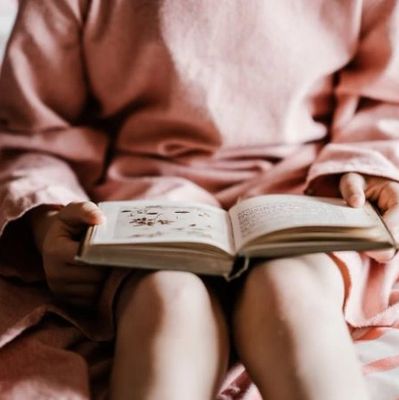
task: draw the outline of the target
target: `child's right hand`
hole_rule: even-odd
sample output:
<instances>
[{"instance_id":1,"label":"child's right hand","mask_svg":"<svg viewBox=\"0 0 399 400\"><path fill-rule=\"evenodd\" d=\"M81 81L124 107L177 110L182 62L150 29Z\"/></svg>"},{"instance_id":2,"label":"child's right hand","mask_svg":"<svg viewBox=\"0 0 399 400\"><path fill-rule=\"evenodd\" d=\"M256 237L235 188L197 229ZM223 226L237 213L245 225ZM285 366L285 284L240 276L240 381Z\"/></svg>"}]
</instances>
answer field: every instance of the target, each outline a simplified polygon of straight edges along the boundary
<instances>
[{"instance_id":1,"label":"child's right hand","mask_svg":"<svg viewBox=\"0 0 399 400\"><path fill-rule=\"evenodd\" d=\"M74 259L79 247L79 237L87 225L101 224L104 220L104 216L101 211L94 203L88 202L71 203L59 210L52 210L45 207L38 207L30 212L30 221L37 246L42 255L43 265L49 288L57 297L71 304L82 307L90 307L96 299L107 273L105 268L100 269L93 267L79 265Z\"/></svg>"}]
</instances>

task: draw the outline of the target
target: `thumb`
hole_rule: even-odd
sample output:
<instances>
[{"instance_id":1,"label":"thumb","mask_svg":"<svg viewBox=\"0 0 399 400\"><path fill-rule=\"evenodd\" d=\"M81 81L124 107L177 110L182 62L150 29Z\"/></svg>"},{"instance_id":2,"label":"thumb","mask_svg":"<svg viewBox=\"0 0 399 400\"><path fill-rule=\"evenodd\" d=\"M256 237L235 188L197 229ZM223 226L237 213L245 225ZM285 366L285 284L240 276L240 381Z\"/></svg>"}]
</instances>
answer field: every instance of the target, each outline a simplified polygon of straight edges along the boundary
<instances>
[{"instance_id":1,"label":"thumb","mask_svg":"<svg viewBox=\"0 0 399 400\"><path fill-rule=\"evenodd\" d=\"M82 202L78 203L71 203L66 206L60 210L59 215L60 220L71 228L78 228L84 225L97 225L102 223L105 221L105 217L101 210L95 203L91 202Z\"/></svg>"},{"instance_id":2,"label":"thumb","mask_svg":"<svg viewBox=\"0 0 399 400\"><path fill-rule=\"evenodd\" d=\"M360 174L350 172L352 173L347 173L342 176L340 182L340 191L343 198L347 203L349 205L353 207L362 207L365 203L366 197L364 191L366 185L366 181L364 177Z\"/></svg>"}]
</instances>

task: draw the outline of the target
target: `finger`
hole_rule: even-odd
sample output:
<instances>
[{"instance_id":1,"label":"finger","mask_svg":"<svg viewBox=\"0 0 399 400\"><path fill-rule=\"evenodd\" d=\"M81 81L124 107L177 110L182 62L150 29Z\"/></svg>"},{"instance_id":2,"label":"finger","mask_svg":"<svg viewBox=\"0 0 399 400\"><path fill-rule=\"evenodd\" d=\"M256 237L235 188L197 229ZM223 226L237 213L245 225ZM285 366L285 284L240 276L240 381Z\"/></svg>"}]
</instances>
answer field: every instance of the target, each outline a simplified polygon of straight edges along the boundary
<instances>
[{"instance_id":1,"label":"finger","mask_svg":"<svg viewBox=\"0 0 399 400\"><path fill-rule=\"evenodd\" d=\"M60 221L56 220L52 227L52 234L47 237L43 245L43 254L44 258L48 258L52 260L57 260L64 264L70 263L73 264L74 260L79 248L79 242L74 240L70 237L71 233L69 232L67 227Z\"/></svg>"},{"instance_id":2,"label":"finger","mask_svg":"<svg viewBox=\"0 0 399 400\"><path fill-rule=\"evenodd\" d=\"M95 225L103 223L105 221L105 217L101 210L95 203L91 202L82 202L80 203L70 203L59 212L59 218L66 224L71 227L79 226L84 225Z\"/></svg>"},{"instance_id":3,"label":"finger","mask_svg":"<svg viewBox=\"0 0 399 400\"><path fill-rule=\"evenodd\" d=\"M66 279L64 276L60 275L53 279L48 279L47 282L50 289L56 296L62 299L73 298L88 298L97 297L104 285L104 280L96 282L73 281Z\"/></svg>"},{"instance_id":4,"label":"finger","mask_svg":"<svg viewBox=\"0 0 399 400\"><path fill-rule=\"evenodd\" d=\"M79 247L79 243L67 237L60 223L59 227L55 226L55 235L53 240L45 242L43 248L43 253L42 253L45 269L52 279L62 279L70 281L97 282L104 280L108 273L108 269L104 267L95 267L81 264L75 261L75 258Z\"/></svg>"},{"instance_id":5,"label":"finger","mask_svg":"<svg viewBox=\"0 0 399 400\"><path fill-rule=\"evenodd\" d=\"M102 285L88 284L84 284L80 283L78 284L70 284L66 286L63 292L63 297L73 298L86 299L93 299L97 297L101 290Z\"/></svg>"},{"instance_id":6,"label":"finger","mask_svg":"<svg viewBox=\"0 0 399 400\"><path fill-rule=\"evenodd\" d=\"M66 224L61 219L56 219L51 227L51 235L48 235L43 245L43 253L51 256L51 258L59 260L65 263L75 264L75 258L78 252L80 244L82 230L83 226L80 228L76 226L72 227Z\"/></svg>"},{"instance_id":7,"label":"finger","mask_svg":"<svg viewBox=\"0 0 399 400\"><path fill-rule=\"evenodd\" d=\"M372 251L366 252L366 255L380 263L386 263L390 261L395 255L396 251L395 249L386 249L388 250L384 250Z\"/></svg>"},{"instance_id":8,"label":"finger","mask_svg":"<svg viewBox=\"0 0 399 400\"><path fill-rule=\"evenodd\" d=\"M366 196L372 200L377 201L378 206L381 211L386 211L398 205L399 203L399 183L394 181L384 180L379 179L375 179L368 182L366 193Z\"/></svg>"},{"instance_id":9,"label":"finger","mask_svg":"<svg viewBox=\"0 0 399 400\"><path fill-rule=\"evenodd\" d=\"M99 269L88 266L82 266L73 262L66 262L58 259L58 253L56 257L46 256L46 264L45 268L50 279L64 282L83 283L100 283L104 281L108 275L109 271L106 267Z\"/></svg>"},{"instance_id":10,"label":"finger","mask_svg":"<svg viewBox=\"0 0 399 400\"><path fill-rule=\"evenodd\" d=\"M108 270L105 268L101 269L97 269L90 266L85 267L81 267L80 265L68 264L64 266L65 276L70 282L79 284L80 283L86 283L97 284L103 282L106 278L108 274Z\"/></svg>"},{"instance_id":11,"label":"finger","mask_svg":"<svg viewBox=\"0 0 399 400\"><path fill-rule=\"evenodd\" d=\"M362 207L365 203L366 198L364 192L366 184L365 178L361 175L356 173L347 173L342 176L340 182L340 191L342 196L347 203L349 205L353 207Z\"/></svg>"},{"instance_id":12,"label":"finger","mask_svg":"<svg viewBox=\"0 0 399 400\"><path fill-rule=\"evenodd\" d=\"M384 214L383 219L392 236L395 243L399 243L399 204L387 210ZM387 249L389 250L373 251L366 254L377 261L382 263L390 261L396 253L396 249Z\"/></svg>"},{"instance_id":13,"label":"finger","mask_svg":"<svg viewBox=\"0 0 399 400\"><path fill-rule=\"evenodd\" d=\"M90 285L69 285L67 289L61 294L60 298L65 302L72 305L80 308L84 308L93 307L96 303L99 297L101 290L102 286Z\"/></svg>"},{"instance_id":14,"label":"finger","mask_svg":"<svg viewBox=\"0 0 399 400\"><path fill-rule=\"evenodd\" d=\"M77 308L81 311L84 310L93 309L96 303L95 299L87 299L70 296L71 297L64 297L60 299L64 302L64 303Z\"/></svg>"},{"instance_id":15,"label":"finger","mask_svg":"<svg viewBox=\"0 0 399 400\"><path fill-rule=\"evenodd\" d=\"M102 284L97 285L89 284L67 284L63 283L58 284L53 282L52 286L49 286L51 291L55 294L57 298L67 303L76 305L83 304L94 304L99 297L103 286Z\"/></svg>"}]
</instances>

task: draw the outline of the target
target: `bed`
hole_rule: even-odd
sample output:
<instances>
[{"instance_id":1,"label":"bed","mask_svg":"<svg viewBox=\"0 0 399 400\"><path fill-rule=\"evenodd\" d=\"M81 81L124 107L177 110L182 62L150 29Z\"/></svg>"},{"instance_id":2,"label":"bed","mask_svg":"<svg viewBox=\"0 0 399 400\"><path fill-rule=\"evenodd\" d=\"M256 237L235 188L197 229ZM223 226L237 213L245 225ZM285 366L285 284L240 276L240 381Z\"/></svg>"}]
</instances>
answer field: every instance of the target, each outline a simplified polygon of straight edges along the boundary
<instances>
[{"instance_id":1,"label":"bed","mask_svg":"<svg viewBox=\"0 0 399 400\"><path fill-rule=\"evenodd\" d=\"M363 370L367 380L372 400L399 400L399 317L397 322L391 326L372 328L368 328L353 330L352 334L359 359L363 366ZM216 400L260 400L260 396L242 366L238 364L232 367L229 372L218 396ZM11 30L17 7L17 0L0 0L0 66L8 36ZM392 296L396 297L399 296L399 287L397 293L393 292ZM368 299L368 301L377 301L380 299ZM81 397L72 397L77 399Z\"/></svg>"}]
</instances>

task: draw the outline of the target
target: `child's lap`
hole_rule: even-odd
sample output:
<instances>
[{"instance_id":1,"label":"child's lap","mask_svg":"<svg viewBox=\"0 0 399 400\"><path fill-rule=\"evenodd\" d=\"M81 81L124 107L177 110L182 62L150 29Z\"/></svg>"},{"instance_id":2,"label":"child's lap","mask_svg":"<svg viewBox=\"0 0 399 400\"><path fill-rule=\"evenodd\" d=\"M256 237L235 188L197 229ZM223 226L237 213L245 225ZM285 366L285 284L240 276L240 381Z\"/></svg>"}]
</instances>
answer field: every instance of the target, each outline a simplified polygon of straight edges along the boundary
<instances>
[{"instance_id":1,"label":"child's lap","mask_svg":"<svg viewBox=\"0 0 399 400\"><path fill-rule=\"evenodd\" d=\"M78 371L83 361L88 364L89 375L82 375L76 390L82 390L82 399L87 397L83 394L88 380L96 379L96 374L92 375L100 366L109 372L109 367L112 354L112 343L115 336L115 307L122 289L134 275L143 273L125 269L112 269L104 285L96 309L83 313L74 309L70 309L52 300L44 285L20 284L16 281L0 277L0 287L3 299L0 306L0 311L3 316L1 338L3 342L1 349L3 356L7 355L3 350L12 343L9 349L13 356L23 360L27 347L37 348L38 340L45 346L49 359L58 360L63 357L65 350L77 352L77 356L71 357L67 368ZM393 284L397 279L394 271L399 270L397 259L387 266L373 263L368 258L357 253L348 252L330 255L342 277L345 284L345 301L344 314L348 322L353 326L360 325L377 326L392 321L398 308L397 304L382 304L381 308L370 311L368 315L361 315L361 299L367 294L365 290L361 293L359 287L365 287L376 272L388 271ZM248 272L238 279L228 282L222 278L208 277L204 278L205 285L217 296L231 328L231 317ZM45 370L42 375L43 379L56 384L60 378L52 374L45 375ZM19 373L29 366L25 363L20 363ZM237 359L234 346L232 346L232 361ZM380 280L387 287L387 280ZM374 298L370 296L369 301L372 302ZM107 376L102 372L99 376ZM10 331L15 333L10 337ZM375 294L376 287L372 287ZM20 384L15 382L16 387Z\"/></svg>"},{"instance_id":2,"label":"child's lap","mask_svg":"<svg viewBox=\"0 0 399 400\"><path fill-rule=\"evenodd\" d=\"M320 285L336 284L336 290L341 291L344 287L345 293L348 293L347 282L344 269L330 255L324 254L318 254L316 255L298 256L285 259L265 261L255 260L251 263L250 267L238 277L230 281L220 276L201 276L199 277L207 289L219 303L229 328L232 329L232 318L237 301L244 286L246 280L251 273L260 268L281 270L282 279L290 281L289 272L284 267L284 263L289 264L288 268L294 267L291 273L294 280L296 275L301 273L299 265L308 262L303 271L311 269L314 267L320 271L319 275ZM120 307L122 303L127 301L124 297L129 297L139 281L155 271L122 269L112 269L101 293L97 306L96 315L99 320L96 324L96 328L97 335L102 331L97 328L102 326L104 329L104 337L113 337ZM325 282L331 277L335 282ZM317 262L324 263L323 265L317 266ZM176 278L180 275L177 271ZM275 265L277 260L279 265ZM295 265L290 264L297 264L295 269Z\"/></svg>"}]
</instances>

